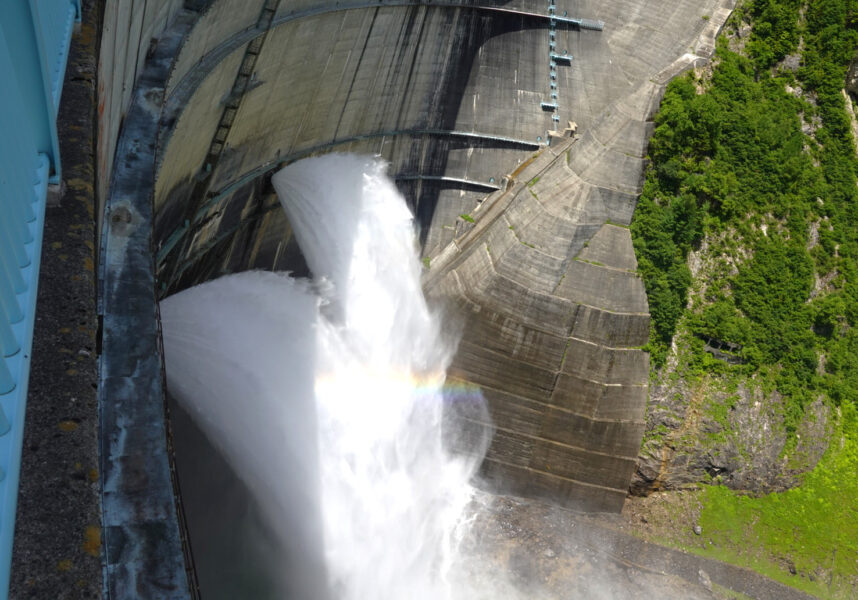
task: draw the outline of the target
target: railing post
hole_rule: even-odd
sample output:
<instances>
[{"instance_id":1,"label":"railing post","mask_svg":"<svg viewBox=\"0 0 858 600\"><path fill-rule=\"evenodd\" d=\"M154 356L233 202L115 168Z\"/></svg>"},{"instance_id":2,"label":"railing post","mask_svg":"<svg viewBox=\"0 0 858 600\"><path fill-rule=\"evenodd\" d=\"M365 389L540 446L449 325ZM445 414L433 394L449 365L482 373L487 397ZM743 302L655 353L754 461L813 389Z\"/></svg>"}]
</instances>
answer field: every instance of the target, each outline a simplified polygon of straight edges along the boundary
<instances>
[{"instance_id":1,"label":"railing post","mask_svg":"<svg viewBox=\"0 0 858 600\"><path fill-rule=\"evenodd\" d=\"M10 73L0 67L4 73L4 93L16 94L24 100L17 129L27 131L37 150L46 153L50 158L55 171L59 171L59 148L57 132L54 124L55 114L49 77L44 68L43 51L40 45L37 25L32 10L33 0L11 0L4 3L3 17L0 21L0 29L9 57L14 56ZM18 84L10 86L14 81Z\"/></svg>"},{"instance_id":2,"label":"railing post","mask_svg":"<svg viewBox=\"0 0 858 600\"><path fill-rule=\"evenodd\" d=\"M15 389L15 382L7 366L4 358L0 356L0 395L5 395Z\"/></svg>"},{"instance_id":3,"label":"railing post","mask_svg":"<svg viewBox=\"0 0 858 600\"><path fill-rule=\"evenodd\" d=\"M9 322L4 316L5 310L0 310L0 357L8 357L14 355L21 350L18 340L16 338Z\"/></svg>"}]
</instances>

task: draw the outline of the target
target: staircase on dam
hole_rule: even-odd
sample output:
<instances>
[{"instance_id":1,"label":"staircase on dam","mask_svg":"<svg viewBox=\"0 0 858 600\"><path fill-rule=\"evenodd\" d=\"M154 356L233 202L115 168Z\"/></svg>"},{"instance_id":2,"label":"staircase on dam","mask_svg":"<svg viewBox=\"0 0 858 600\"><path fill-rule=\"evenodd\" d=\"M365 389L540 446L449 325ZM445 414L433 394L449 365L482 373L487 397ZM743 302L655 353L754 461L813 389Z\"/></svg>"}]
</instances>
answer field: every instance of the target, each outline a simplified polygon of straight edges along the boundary
<instances>
[{"instance_id":1,"label":"staircase on dam","mask_svg":"<svg viewBox=\"0 0 858 600\"><path fill-rule=\"evenodd\" d=\"M307 274L300 248L269 182L273 171L301 157L333 151L381 154L419 223L426 296L458 312L464 333L448 377L482 387L495 433L480 475L490 490L544 499L573 509L615 512L621 510L642 437L647 393L649 314L628 230L640 189L653 116L669 78L711 57L715 36L733 7L733 0L562 0L465 3L461 2L270 0L150 0L145 3L105 3L98 80L97 212L101 236L99 266L101 473L106 589L110 598L157 597L165 585L178 597L192 597L195 588L181 509L164 392L157 298L225 274L254 268Z\"/></svg>"}]
</instances>

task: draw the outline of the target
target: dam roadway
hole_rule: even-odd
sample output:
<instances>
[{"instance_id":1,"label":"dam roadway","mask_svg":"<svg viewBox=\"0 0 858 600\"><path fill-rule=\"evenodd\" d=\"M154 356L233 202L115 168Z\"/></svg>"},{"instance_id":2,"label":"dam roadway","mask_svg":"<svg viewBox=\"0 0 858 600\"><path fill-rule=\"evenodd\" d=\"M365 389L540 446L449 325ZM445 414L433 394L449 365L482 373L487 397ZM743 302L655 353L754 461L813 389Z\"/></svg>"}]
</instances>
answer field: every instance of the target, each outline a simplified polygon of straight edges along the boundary
<instances>
[{"instance_id":1,"label":"dam roadway","mask_svg":"<svg viewBox=\"0 0 858 600\"><path fill-rule=\"evenodd\" d=\"M103 544L107 597L154 597L140 591L167 585L181 598L193 592L184 570L188 539L174 497L174 460L167 443L156 298L230 272L252 269L306 271L301 253L268 179L275 169L297 158L333 150L383 155L420 224L427 296L462 312L465 333L449 377L482 387L497 431L480 475L491 491L544 499L575 510L618 512L622 507L642 437L647 393L649 316L628 230L641 184L648 137L663 89L671 77L710 58L715 37L734 6L730 0L627 0L487 3L397 2L364 3L222 0L195 3L155 0L142 5L106 4L98 73L98 134L95 165L99 226L100 407ZM155 554L174 559L150 577Z\"/></svg>"}]
</instances>

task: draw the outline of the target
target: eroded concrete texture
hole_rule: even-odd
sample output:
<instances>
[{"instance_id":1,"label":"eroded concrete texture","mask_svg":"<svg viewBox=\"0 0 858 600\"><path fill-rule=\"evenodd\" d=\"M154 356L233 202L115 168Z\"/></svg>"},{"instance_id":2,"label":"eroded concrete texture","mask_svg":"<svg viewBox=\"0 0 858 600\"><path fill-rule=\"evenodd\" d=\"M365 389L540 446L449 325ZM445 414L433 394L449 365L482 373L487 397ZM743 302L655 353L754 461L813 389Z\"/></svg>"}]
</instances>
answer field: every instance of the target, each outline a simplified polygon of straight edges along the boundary
<instances>
[{"instance_id":1,"label":"eroded concrete texture","mask_svg":"<svg viewBox=\"0 0 858 600\"><path fill-rule=\"evenodd\" d=\"M615 512L622 509L643 433L648 381L648 356L639 348L648 342L649 318L644 287L638 275L628 227L641 186L647 140L665 83L676 73L711 54L715 33L729 14L729 3L707 5L675 3L643 10L639 3L602 3L600 16L607 21L605 47L610 67L597 72L599 54L581 68L584 90L604 85L614 90L606 104L580 108L586 124L577 140L557 140L514 174L506 190L488 197L474 214L473 228L463 218L456 228L456 240L432 261L426 284L431 296L455 301L466 315L466 330L450 375L482 386L496 430L482 473L492 489L530 496L541 496L571 507Z\"/></svg>"}]
</instances>

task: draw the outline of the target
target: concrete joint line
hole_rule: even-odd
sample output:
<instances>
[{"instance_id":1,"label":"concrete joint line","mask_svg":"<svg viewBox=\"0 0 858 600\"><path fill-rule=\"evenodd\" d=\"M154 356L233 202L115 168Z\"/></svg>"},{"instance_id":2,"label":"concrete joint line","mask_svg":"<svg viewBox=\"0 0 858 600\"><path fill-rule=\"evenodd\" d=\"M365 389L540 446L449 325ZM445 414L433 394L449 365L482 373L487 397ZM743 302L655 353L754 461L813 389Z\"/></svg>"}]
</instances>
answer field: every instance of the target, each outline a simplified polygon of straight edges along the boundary
<instances>
[{"instance_id":1,"label":"concrete joint line","mask_svg":"<svg viewBox=\"0 0 858 600\"><path fill-rule=\"evenodd\" d=\"M615 488L608 487L582 481L563 476L555 473L538 469L528 466L519 465L495 458L486 458L485 461L493 462L499 464L510 467L553 477L579 485L616 494L623 494L625 497L626 491Z\"/></svg>"}]
</instances>

